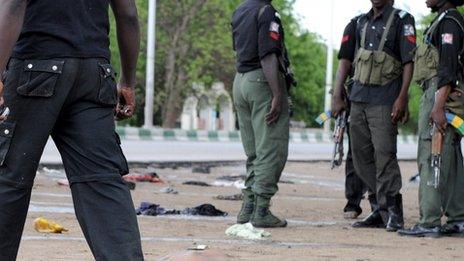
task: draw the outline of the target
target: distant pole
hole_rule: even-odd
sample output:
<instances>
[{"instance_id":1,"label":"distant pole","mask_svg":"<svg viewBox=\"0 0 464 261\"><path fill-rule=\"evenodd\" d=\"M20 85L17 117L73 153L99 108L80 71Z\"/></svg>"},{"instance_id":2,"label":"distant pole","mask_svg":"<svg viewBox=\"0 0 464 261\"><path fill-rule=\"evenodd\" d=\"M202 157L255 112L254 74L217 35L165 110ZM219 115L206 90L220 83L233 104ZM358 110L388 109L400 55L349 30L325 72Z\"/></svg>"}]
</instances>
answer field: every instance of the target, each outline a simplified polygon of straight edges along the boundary
<instances>
[{"instance_id":1,"label":"distant pole","mask_svg":"<svg viewBox=\"0 0 464 261\"><path fill-rule=\"evenodd\" d=\"M147 41L147 53L146 76L146 85L144 123L144 128L153 128L154 99L155 91L155 66L156 44L156 8L157 0L149 0L148 26Z\"/></svg>"},{"instance_id":2,"label":"distant pole","mask_svg":"<svg viewBox=\"0 0 464 261\"><path fill-rule=\"evenodd\" d=\"M328 40L327 49L327 60L326 77L325 96L324 111L329 111L331 108L331 97L330 90L332 89L333 81L333 54L334 50L333 43L334 22L333 24L334 16L334 0L330 0L330 35ZM324 132L330 132L330 121L326 121L324 124Z\"/></svg>"}]
</instances>

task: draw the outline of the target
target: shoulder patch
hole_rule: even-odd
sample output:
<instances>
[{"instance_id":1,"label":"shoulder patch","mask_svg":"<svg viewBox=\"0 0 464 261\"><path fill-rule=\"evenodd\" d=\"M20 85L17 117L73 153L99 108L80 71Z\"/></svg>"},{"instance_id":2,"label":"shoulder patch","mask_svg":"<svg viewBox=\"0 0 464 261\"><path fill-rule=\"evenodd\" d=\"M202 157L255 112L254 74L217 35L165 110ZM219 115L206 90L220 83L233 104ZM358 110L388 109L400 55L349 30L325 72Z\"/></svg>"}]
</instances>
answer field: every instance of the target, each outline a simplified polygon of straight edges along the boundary
<instances>
[{"instance_id":1,"label":"shoulder patch","mask_svg":"<svg viewBox=\"0 0 464 261\"><path fill-rule=\"evenodd\" d=\"M401 10L398 14L401 19L404 19L407 15L408 17L409 13L403 10Z\"/></svg>"}]
</instances>

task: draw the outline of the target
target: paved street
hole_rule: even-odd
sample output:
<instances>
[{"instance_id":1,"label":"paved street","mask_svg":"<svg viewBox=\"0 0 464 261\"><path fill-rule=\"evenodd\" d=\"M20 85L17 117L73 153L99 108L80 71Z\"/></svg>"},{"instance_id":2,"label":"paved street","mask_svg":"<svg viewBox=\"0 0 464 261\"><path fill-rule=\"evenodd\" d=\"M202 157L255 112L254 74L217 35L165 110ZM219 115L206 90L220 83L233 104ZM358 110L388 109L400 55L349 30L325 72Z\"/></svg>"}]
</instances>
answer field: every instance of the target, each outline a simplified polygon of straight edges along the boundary
<instances>
[{"instance_id":1,"label":"paved street","mask_svg":"<svg viewBox=\"0 0 464 261\"><path fill-rule=\"evenodd\" d=\"M155 141L123 140L123 149L129 162L173 162L206 161L240 161L245 160L243 149L241 143L235 142L208 142L164 141ZM329 143L291 143L289 157L290 161L306 161L329 160L333 149L333 144ZM49 164L57 164L61 163L60 156L52 141L47 146L42 159L42 163ZM415 144L400 144L398 148L398 157L403 160L408 160L415 159L417 149Z\"/></svg>"}]
</instances>

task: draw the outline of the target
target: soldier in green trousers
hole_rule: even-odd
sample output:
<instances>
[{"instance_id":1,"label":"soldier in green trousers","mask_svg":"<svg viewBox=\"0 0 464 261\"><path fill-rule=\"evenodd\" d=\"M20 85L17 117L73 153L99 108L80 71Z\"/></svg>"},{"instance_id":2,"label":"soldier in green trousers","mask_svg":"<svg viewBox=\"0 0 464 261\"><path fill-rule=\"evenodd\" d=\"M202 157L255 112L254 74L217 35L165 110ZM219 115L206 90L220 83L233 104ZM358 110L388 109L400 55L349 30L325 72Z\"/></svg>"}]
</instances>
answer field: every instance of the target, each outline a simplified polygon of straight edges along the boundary
<instances>
[{"instance_id":1,"label":"soldier in green trousers","mask_svg":"<svg viewBox=\"0 0 464 261\"><path fill-rule=\"evenodd\" d=\"M289 65L284 44L284 34L279 13L272 6L270 0L246 0L235 11L232 20L232 25L234 48L237 54L237 72L234 83L233 90L234 104L237 112L243 145L247 156L247 178L245 184L243 205L236 222L241 224L250 222L256 227L285 227L287 222L273 215L269 209L271 199L278 190L278 183L287 160L289 137L289 109L286 76L290 75L287 69Z\"/></svg>"},{"instance_id":2,"label":"soldier in green trousers","mask_svg":"<svg viewBox=\"0 0 464 261\"><path fill-rule=\"evenodd\" d=\"M464 18L455 8L464 4L464 0L427 0L428 7L438 14L425 33L424 43L417 50L415 60L416 64L415 75L416 80L420 83L424 91L421 101L419 120L419 136L418 163L421 180L419 193L420 219L418 223L410 229L398 231L400 235L421 237L426 236L436 237L442 235L452 235L462 233L464 221L464 177L463 158L461 152L461 138L454 128L446 124L445 111L452 112L462 117L464 110L462 87L463 74L464 32ZM443 141L441 173L440 181L437 187L433 187L434 174L431 164L431 122L433 122L444 136ZM444 214L447 218L447 224L441 227L441 219Z\"/></svg>"}]
</instances>

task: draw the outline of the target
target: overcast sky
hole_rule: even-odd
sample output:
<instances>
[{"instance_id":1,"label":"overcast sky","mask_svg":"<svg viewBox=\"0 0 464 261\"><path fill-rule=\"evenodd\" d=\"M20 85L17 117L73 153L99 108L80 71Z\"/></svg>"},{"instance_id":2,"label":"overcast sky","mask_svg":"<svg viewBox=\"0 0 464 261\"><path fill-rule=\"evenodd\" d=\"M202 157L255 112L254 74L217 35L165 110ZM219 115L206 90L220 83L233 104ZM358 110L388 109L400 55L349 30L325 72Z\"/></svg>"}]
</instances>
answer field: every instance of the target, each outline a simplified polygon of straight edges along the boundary
<instances>
[{"instance_id":1,"label":"overcast sky","mask_svg":"<svg viewBox=\"0 0 464 261\"><path fill-rule=\"evenodd\" d=\"M334 13L333 36L335 48L337 48L341 40L344 28L352 18L359 14L369 11L371 4L369 0L300 0L296 0L295 7L295 11L301 18L301 23L303 27L322 36L323 39L328 40L330 37L331 25L330 27L331 7L331 1L334 3ZM414 15L417 21L423 16L431 12L426 7L425 0L396 0L396 7L407 11Z\"/></svg>"}]
</instances>

